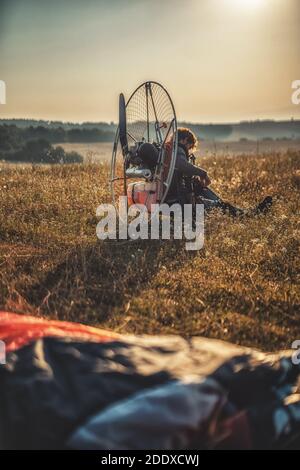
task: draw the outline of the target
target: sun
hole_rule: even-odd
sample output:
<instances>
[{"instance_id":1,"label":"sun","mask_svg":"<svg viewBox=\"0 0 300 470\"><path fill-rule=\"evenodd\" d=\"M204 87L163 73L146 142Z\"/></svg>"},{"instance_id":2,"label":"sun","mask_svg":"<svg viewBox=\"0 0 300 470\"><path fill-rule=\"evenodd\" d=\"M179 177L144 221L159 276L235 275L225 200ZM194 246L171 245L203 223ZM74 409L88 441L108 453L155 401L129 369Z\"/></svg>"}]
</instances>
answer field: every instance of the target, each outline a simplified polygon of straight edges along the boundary
<instances>
[{"instance_id":1,"label":"sun","mask_svg":"<svg viewBox=\"0 0 300 470\"><path fill-rule=\"evenodd\" d=\"M234 4L235 5L240 7L244 7L248 9L253 9L257 8L261 6L265 3L265 0L231 0Z\"/></svg>"},{"instance_id":2,"label":"sun","mask_svg":"<svg viewBox=\"0 0 300 470\"><path fill-rule=\"evenodd\" d=\"M259 6L263 4L263 0L241 0L241 3L248 7L255 7Z\"/></svg>"}]
</instances>

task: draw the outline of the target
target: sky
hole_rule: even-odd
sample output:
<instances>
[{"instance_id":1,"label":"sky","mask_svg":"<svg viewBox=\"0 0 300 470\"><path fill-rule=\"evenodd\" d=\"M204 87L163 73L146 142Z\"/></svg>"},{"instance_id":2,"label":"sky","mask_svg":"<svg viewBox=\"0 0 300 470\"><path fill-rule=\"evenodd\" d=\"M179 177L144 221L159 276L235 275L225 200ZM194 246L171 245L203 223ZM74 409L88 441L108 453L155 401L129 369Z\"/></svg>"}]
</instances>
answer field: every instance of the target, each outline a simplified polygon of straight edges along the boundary
<instances>
[{"instance_id":1,"label":"sky","mask_svg":"<svg viewBox=\"0 0 300 470\"><path fill-rule=\"evenodd\" d=\"M128 97L139 84L147 80L156 80L167 88L174 102L178 119L195 122L236 122L242 120L300 118L300 105L291 104L292 82L300 78L300 0L84 0L0 0L0 79L6 82L6 105L0 105L0 118L31 118L80 122L85 121L117 121L117 95L122 91Z\"/></svg>"}]
</instances>

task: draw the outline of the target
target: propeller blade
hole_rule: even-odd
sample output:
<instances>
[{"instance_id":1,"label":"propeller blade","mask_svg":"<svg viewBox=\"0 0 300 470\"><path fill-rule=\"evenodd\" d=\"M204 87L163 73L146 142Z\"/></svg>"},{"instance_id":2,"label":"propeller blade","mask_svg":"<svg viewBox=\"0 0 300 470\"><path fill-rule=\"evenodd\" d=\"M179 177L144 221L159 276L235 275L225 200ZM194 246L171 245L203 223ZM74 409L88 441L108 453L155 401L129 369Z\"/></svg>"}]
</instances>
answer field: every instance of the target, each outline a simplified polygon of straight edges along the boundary
<instances>
[{"instance_id":1,"label":"propeller blade","mask_svg":"<svg viewBox=\"0 0 300 470\"><path fill-rule=\"evenodd\" d=\"M123 93L121 93L119 97L119 133L123 156L125 157L127 155L128 151L127 128L126 123L126 110L125 99Z\"/></svg>"}]
</instances>

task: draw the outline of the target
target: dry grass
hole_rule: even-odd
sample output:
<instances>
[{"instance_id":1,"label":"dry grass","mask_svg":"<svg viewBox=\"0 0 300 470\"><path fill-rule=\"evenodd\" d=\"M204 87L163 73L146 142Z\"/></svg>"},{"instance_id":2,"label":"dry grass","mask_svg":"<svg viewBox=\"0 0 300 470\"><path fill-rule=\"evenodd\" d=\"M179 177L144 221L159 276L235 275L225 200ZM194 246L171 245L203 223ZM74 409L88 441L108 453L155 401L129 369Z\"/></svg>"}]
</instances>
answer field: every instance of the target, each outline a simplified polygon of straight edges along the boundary
<instances>
[{"instance_id":1,"label":"dry grass","mask_svg":"<svg viewBox=\"0 0 300 470\"><path fill-rule=\"evenodd\" d=\"M299 245L299 220L300 154L290 152L285 154L208 158L200 164L209 171L214 182L213 187L227 199L242 206L251 206L267 194L277 195L277 199L271 212L268 216L237 222L222 214L207 218L205 245L199 252L186 252L184 241L141 241L132 243L106 242L97 240L95 230L97 222L95 211L98 204L109 200L107 185L108 166L94 165L39 167L28 167L2 165L0 173L0 307L9 310L86 323L114 329L120 332L149 333L179 333L185 335L204 335L271 350L290 347L293 340L300 338L298 253Z\"/></svg>"}]
</instances>

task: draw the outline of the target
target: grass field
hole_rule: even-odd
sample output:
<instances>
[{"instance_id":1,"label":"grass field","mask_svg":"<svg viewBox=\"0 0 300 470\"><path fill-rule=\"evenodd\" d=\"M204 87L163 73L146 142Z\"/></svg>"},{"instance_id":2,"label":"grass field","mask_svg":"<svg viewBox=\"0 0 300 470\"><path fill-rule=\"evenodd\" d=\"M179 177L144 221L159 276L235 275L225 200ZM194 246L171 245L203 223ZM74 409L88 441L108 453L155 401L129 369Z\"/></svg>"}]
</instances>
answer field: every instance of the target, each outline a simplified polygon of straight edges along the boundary
<instances>
[{"instance_id":1,"label":"grass field","mask_svg":"<svg viewBox=\"0 0 300 470\"><path fill-rule=\"evenodd\" d=\"M121 332L148 333L179 333L186 336L197 335L219 338L245 345L257 346L265 350L288 348L295 339L300 339L299 282L299 221L300 153L290 151L282 154L205 157L201 164L210 174L214 188L226 199L245 207L255 204L267 194L276 195L274 207L266 217L237 221L218 214L206 218L205 247L198 252L186 252L184 241L141 241L130 243L97 240L95 231L97 222L95 211L98 204L110 200L107 181L108 169L107 163L47 167L0 164L0 308L8 310L97 325Z\"/></svg>"}]
</instances>

